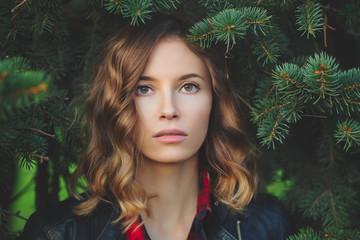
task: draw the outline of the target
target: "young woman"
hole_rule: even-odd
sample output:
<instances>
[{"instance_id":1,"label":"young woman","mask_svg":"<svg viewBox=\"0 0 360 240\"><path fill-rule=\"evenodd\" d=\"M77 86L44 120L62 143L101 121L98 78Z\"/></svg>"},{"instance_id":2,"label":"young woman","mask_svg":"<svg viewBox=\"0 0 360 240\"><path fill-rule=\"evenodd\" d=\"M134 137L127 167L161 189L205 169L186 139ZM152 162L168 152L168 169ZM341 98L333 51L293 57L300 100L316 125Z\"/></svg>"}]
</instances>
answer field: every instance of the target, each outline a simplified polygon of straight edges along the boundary
<instances>
[{"instance_id":1,"label":"young woman","mask_svg":"<svg viewBox=\"0 0 360 240\"><path fill-rule=\"evenodd\" d=\"M214 56L186 38L187 27L172 17L162 15L155 18L144 26L128 28L109 40L87 101L86 118L90 132L90 142L84 159L74 174L72 189L78 200L71 198L49 209L38 211L29 219L22 236L26 239L151 239L155 240L216 239L284 239L288 232L286 219L283 209L277 200L267 195L258 194L254 198L255 186L254 175L247 168L249 150L237 97L220 64L223 59ZM87 195L79 196L74 189L77 182L82 175L88 183Z\"/></svg>"}]
</instances>

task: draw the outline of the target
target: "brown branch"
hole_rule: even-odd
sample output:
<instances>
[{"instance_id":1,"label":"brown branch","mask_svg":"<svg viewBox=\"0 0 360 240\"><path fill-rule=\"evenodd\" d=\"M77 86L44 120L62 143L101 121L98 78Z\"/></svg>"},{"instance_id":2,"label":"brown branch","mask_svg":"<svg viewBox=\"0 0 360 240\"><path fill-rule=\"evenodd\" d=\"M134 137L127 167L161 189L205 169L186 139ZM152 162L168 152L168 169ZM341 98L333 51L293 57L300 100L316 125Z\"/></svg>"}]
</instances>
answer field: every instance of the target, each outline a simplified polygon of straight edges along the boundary
<instances>
[{"instance_id":1,"label":"brown branch","mask_svg":"<svg viewBox=\"0 0 360 240\"><path fill-rule=\"evenodd\" d=\"M34 156L38 157L40 160L39 160L41 164L45 161L48 161L49 159L49 157L43 155L33 154L35 153L31 153L30 152L29 157Z\"/></svg>"},{"instance_id":2,"label":"brown branch","mask_svg":"<svg viewBox=\"0 0 360 240\"><path fill-rule=\"evenodd\" d=\"M312 27L311 29L310 18L310 13L309 13L307 4L306 2L305 7L307 14L308 29L308 30L311 35L313 32Z\"/></svg>"},{"instance_id":3,"label":"brown branch","mask_svg":"<svg viewBox=\"0 0 360 240\"><path fill-rule=\"evenodd\" d=\"M324 15L323 31L324 33L324 45L326 49L327 47L327 28L332 29L330 30L336 31L336 29L327 24L328 20L326 11L325 10Z\"/></svg>"},{"instance_id":4,"label":"brown branch","mask_svg":"<svg viewBox=\"0 0 360 240\"><path fill-rule=\"evenodd\" d=\"M317 205L319 201L323 198L326 193L328 193L328 190L323 191L320 195L319 195L316 197L312 204L312 205L305 211L310 212L311 209L316 206L316 203Z\"/></svg>"},{"instance_id":5,"label":"brown branch","mask_svg":"<svg viewBox=\"0 0 360 240\"><path fill-rule=\"evenodd\" d=\"M273 86L264 94L266 99L267 98L268 98L270 94L274 91L275 87L276 86Z\"/></svg>"},{"instance_id":6,"label":"brown branch","mask_svg":"<svg viewBox=\"0 0 360 240\"><path fill-rule=\"evenodd\" d=\"M210 24L213 28L214 26L210 20L209 19L208 17L207 20Z\"/></svg>"},{"instance_id":7,"label":"brown branch","mask_svg":"<svg viewBox=\"0 0 360 240\"><path fill-rule=\"evenodd\" d=\"M23 128L29 130L39 133L40 133L49 137L54 138L56 137L56 135L50 134L43 131L39 129L33 128L29 128L31 127L27 128Z\"/></svg>"},{"instance_id":8,"label":"brown branch","mask_svg":"<svg viewBox=\"0 0 360 240\"><path fill-rule=\"evenodd\" d=\"M14 13L14 11L24 4L27 0L23 0L21 3L14 7L11 11L11 13Z\"/></svg>"},{"instance_id":9,"label":"brown branch","mask_svg":"<svg viewBox=\"0 0 360 240\"><path fill-rule=\"evenodd\" d=\"M283 79L288 81L288 82L296 84L298 87L303 88L305 87L301 84L301 83L296 80L289 77L288 74L284 75L281 73L278 75Z\"/></svg>"},{"instance_id":10,"label":"brown branch","mask_svg":"<svg viewBox=\"0 0 360 240\"><path fill-rule=\"evenodd\" d=\"M360 104L360 102L349 99L342 99L350 103L359 104Z\"/></svg>"},{"instance_id":11,"label":"brown branch","mask_svg":"<svg viewBox=\"0 0 360 240\"><path fill-rule=\"evenodd\" d=\"M263 44L262 45L261 41L259 41L260 44L263 49L270 59L270 54Z\"/></svg>"},{"instance_id":12,"label":"brown branch","mask_svg":"<svg viewBox=\"0 0 360 240\"><path fill-rule=\"evenodd\" d=\"M20 211L18 211L15 213L9 211L5 209L2 209L1 207L0 211L1 211L7 214L8 215L20 218L21 219L27 221L28 219L20 215Z\"/></svg>"},{"instance_id":13,"label":"brown branch","mask_svg":"<svg viewBox=\"0 0 360 240\"><path fill-rule=\"evenodd\" d=\"M320 118L327 119L328 117L327 116L319 115L315 115L305 114L301 114L301 116L306 117Z\"/></svg>"},{"instance_id":14,"label":"brown branch","mask_svg":"<svg viewBox=\"0 0 360 240\"><path fill-rule=\"evenodd\" d=\"M277 106L273 106L266 109L260 114L257 116L256 115L256 119L260 117L269 111L271 111L278 108L281 108L290 104L292 102L288 102Z\"/></svg>"},{"instance_id":15,"label":"brown branch","mask_svg":"<svg viewBox=\"0 0 360 240\"><path fill-rule=\"evenodd\" d=\"M269 135L269 140L271 140L275 135L275 131L277 126L278 126L280 119L281 115L279 114L278 114L277 119L274 125L270 136Z\"/></svg>"},{"instance_id":16,"label":"brown branch","mask_svg":"<svg viewBox=\"0 0 360 240\"><path fill-rule=\"evenodd\" d=\"M339 227L339 224L337 218L337 214L335 204L334 197L332 192L330 188L328 191L331 204L332 214L333 216L337 227Z\"/></svg>"},{"instance_id":17,"label":"brown branch","mask_svg":"<svg viewBox=\"0 0 360 240\"><path fill-rule=\"evenodd\" d=\"M246 24L264 24L264 21L248 21L250 22L246 22Z\"/></svg>"},{"instance_id":18,"label":"brown branch","mask_svg":"<svg viewBox=\"0 0 360 240\"><path fill-rule=\"evenodd\" d=\"M342 89L339 89L339 91L346 91L350 89L354 89L358 87L360 87L360 84L354 84L352 85L351 85Z\"/></svg>"}]
</instances>

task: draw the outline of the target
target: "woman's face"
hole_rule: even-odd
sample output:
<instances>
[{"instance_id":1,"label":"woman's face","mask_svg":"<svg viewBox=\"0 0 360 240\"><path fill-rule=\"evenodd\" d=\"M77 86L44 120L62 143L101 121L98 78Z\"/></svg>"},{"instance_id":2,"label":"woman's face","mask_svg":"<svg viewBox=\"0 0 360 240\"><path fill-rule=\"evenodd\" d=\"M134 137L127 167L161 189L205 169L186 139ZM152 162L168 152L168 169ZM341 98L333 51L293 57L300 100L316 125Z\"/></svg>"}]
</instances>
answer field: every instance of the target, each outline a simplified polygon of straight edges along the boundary
<instances>
[{"instance_id":1,"label":"woman's face","mask_svg":"<svg viewBox=\"0 0 360 240\"><path fill-rule=\"evenodd\" d=\"M170 163L179 162L191 159L197 159L198 151L203 143L207 134L209 119L212 103L212 93L209 75L203 62L197 55L192 52L180 38L175 37L171 37L162 40L156 44L149 57L141 77L138 82L135 100L138 121L137 130L136 143L140 151L147 159L163 163Z\"/></svg>"}]
</instances>

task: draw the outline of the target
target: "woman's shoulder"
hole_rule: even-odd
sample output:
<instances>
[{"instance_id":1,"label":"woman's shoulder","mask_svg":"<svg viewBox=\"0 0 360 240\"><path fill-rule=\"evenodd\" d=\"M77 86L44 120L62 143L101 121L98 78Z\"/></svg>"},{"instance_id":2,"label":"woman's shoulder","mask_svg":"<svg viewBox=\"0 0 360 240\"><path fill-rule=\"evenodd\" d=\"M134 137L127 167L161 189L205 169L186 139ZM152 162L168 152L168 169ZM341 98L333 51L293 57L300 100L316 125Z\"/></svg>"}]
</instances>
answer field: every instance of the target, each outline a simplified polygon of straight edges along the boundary
<instances>
[{"instance_id":1,"label":"woman's shoulder","mask_svg":"<svg viewBox=\"0 0 360 240\"><path fill-rule=\"evenodd\" d=\"M279 217L283 216L287 213L286 212L282 203L279 199L272 195L267 193L257 193L253 198L252 200L246 208L244 212L246 218L246 215L251 215L252 212L260 212L263 214L269 214L274 215Z\"/></svg>"},{"instance_id":2,"label":"woman's shoulder","mask_svg":"<svg viewBox=\"0 0 360 240\"><path fill-rule=\"evenodd\" d=\"M283 239L290 234L291 230L291 226L289 217L281 201L272 195L265 193L258 193L253 199L244 211L244 212L240 214L241 225L244 231L245 239L272 239L276 240ZM256 238L252 236L257 236Z\"/></svg>"},{"instance_id":3,"label":"woman's shoulder","mask_svg":"<svg viewBox=\"0 0 360 240\"><path fill-rule=\"evenodd\" d=\"M218 205L215 210L220 218L221 220L223 214L222 225L224 232L231 233L235 235L241 233L242 239L255 239L259 240L263 239L272 240L278 240L285 239L291 232L291 226L288 215L282 203L275 197L269 194L263 193L258 193L244 210L239 212L234 212L230 210L226 213L226 206L222 206Z\"/></svg>"},{"instance_id":4,"label":"woman's shoulder","mask_svg":"<svg viewBox=\"0 0 360 240\"><path fill-rule=\"evenodd\" d=\"M111 206L108 204L100 203L90 215L84 216L76 215L73 211L75 206L82 202L72 197L70 197L64 201L55 203L45 208L40 209L31 215L26 224L20 238L29 240L32 239L93 239L94 235L90 236L89 234L101 234L112 221L113 213Z\"/></svg>"}]
</instances>

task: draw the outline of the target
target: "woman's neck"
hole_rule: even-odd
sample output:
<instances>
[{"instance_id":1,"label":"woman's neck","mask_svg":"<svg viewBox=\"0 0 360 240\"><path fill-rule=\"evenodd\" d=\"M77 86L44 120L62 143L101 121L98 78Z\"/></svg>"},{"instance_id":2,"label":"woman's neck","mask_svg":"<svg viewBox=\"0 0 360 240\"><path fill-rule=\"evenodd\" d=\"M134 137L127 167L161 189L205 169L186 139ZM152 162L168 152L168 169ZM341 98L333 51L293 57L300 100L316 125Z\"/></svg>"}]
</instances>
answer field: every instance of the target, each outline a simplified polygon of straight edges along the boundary
<instances>
[{"instance_id":1,"label":"woman's neck","mask_svg":"<svg viewBox=\"0 0 360 240\"><path fill-rule=\"evenodd\" d=\"M159 239L166 238L166 234L172 234L171 240L176 238L177 232L182 236L178 239L186 239L189 230L196 213L197 202L199 187L198 181L199 177L198 160L196 155L195 158L176 163L161 163L147 159L145 159L139 170L138 180L142 185L149 198L147 204L150 214L145 222L146 228L150 236L154 239Z\"/></svg>"}]
</instances>

